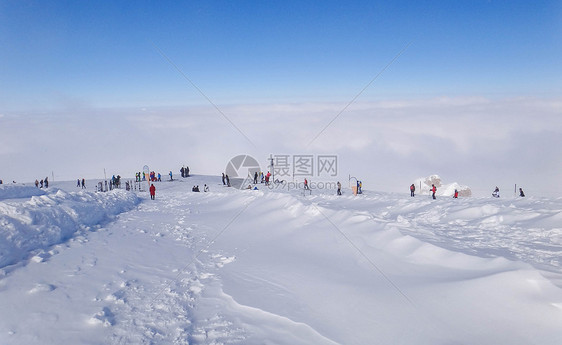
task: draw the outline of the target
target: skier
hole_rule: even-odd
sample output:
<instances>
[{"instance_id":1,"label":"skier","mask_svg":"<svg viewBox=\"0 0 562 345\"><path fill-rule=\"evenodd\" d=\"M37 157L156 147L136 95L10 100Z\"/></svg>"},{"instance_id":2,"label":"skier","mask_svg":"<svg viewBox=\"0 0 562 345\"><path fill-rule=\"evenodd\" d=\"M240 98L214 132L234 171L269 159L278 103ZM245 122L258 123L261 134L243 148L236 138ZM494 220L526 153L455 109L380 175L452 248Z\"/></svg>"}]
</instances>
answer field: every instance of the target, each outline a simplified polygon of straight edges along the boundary
<instances>
[{"instance_id":1,"label":"skier","mask_svg":"<svg viewBox=\"0 0 562 345\"><path fill-rule=\"evenodd\" d=\"M432 198L435 199L436 199L436 198L435 194L437 189L434 184L432 184L432 188L430 190L432 193Z\"/></svg>"},{"instance_id":2,"label":"skier","mask_svg":"<svg viewBox=\"0 0 562 345\"><path fill-rule=\"evenodd\" d=\"M496 185L496 187L493 193L492 194L493 197L499 198L500 196L499 192L500 192L498 187Z\"/></svg>"},{"instance_id":3,"label":"skier","mask_svg":"<svg viewBox=\"0 0 562 345\"><path fill-rule=\"evenodd\" d=\"M413 183L410 187L411 197L414 197L415 195L415 186Z\"/></svg>"},{"instance_id":4,"label":"skier","mask_svg":"<svg viewBox=\"0 0 562 345\"><path fill-rule=\"evenodd\" d=\"M342 195L341 188L341 184L338 180L337 185L337 195Z\"/></svg>"},{"instance_id":5,"label":"skier","mask_svg":"<svg viewBox=\"0 0 562 345\"><path fill-rule=\"evenodd\" d=\"M454 190L454 194L453 198L458 198L458 193L457 189Z\"/></svg>"},{"instance_id":6,"label":"skier","mask_svg":"<svg viewBox=\"0 0 562 345\"><path fill-rule=\"evenodd\" d=\"M525 197L525 195L522 189L523 188L519 188L519 192L520 192L519 196L521 197Z\"/></svg>"},{"instance_id":7,"label":"skier","mask_svg":"<svg viewBox=\"0 0 562 345\"><path fill-rule=\"evenodd\" d=\"M226 185L225 179L225 175L226 174L222 173L222 180L223 186Z\"/></svg>"},{"instance_id":8,"label":"skier","mask_svg":"<svg viewBox=\"0 0 562 345\"><path fill-rule=\"evenodd\" d=\"M156 188L155 188L154 184L151 184L150 188L149 188L151 200L155 200L155 192Z\"/></svg>"}]
</instances>

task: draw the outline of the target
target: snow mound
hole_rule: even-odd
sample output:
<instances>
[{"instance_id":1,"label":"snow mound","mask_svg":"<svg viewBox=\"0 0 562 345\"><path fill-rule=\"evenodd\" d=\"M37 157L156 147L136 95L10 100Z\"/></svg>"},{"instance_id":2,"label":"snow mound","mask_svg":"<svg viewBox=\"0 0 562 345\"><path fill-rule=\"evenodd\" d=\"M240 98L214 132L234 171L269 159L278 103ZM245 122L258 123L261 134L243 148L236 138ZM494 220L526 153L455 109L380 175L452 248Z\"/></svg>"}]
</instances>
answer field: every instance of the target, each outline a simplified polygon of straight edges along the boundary
<instances>
[{"instance_id":1,"label":"snow mound","mask_svg":"<svg viewBox=\"0 0 562 345\"><path fill-rule=\"evenodd\" d=\"M45 194L45 190L32 186L27 186L19 184L2 184L0 187L0 200L13 199L24 198L28 198L32 196L37 196Z\"/></svg>"},{"instance_id":2,"label":"snow mound","mask_svg":"<svg viewBox=\"0 0 562 345\"><path fill-rule=\"evenodd\" d=\"M455 182L448 184L443 184L440 175L431 175L424 178L419 178L415 180L414 184L416 188L416 192L419 194L429 194L432 184L436 186L437 190L436 195L445 196L453 196L455 189L459 192L459 197L468 197L472 196L472 192L470 187Z\"/></svg>"},{"instance_id":3,"label":"snow mound","mask_svg":"<svg viewBox=\"0 0 562 345\"><path fill-rule=\"evenodd\" d=\"M34 251L46 249L50 246L64 242L79 230L87 230L91 227L106 223L118 214L131 209L139 203L140 199L133 193L117 190L108 193L74 192L70 193L54 188L44 192L34 187L19 186L15 185L7 189L13 200L16 195L20 199L31 196L30 200L14 200L0 202L0 264L0 268L17 262L31 256ZM45 258L41 255L33 256L35 262L42 262ZM35 190L42 192L42 195L33 195Z\"/></svg>"}]
</instances>

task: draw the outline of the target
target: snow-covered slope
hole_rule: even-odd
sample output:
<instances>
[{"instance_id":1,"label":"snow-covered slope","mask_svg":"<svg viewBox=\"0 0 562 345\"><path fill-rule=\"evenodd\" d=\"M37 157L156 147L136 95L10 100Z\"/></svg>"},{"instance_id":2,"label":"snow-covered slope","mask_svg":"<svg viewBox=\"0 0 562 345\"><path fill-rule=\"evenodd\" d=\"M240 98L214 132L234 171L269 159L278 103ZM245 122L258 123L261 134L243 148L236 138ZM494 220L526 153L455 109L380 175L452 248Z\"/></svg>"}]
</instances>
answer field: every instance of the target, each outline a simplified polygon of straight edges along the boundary
<instances>
[{"instance_id":1,"label":"snow-covered slope","mask_svg":"<svg viewBox=\"0 0 562 345\"><path fill-rule=\"evenodd\" d=\"M109 193L73 192L70 187L38 197L0 202L3 231L8 218L27 224L18 235L31 240L46 229L61 225L58 214L45 213L53 207L74 211L74 223L83 230L70 233L57 244L38 246L49 255L36 260L37 255L13 255L0 280L0 305L15 312L0 314L0 343L19 344L69 343L81 344L562 344L561 216L562 199L439 198L366 192L356 197L346 190L339 198L334 191L314 191L310 196L298 191L243 190L223 187L218 177L196 176L178 181L157 183L156 201L140 192L141 204L133 192L116 191ZM29 223L15 216L18 209L47 215ZM210 185L210 193L194 193L189 190L194 185Z\"/></svg>"},{"instance_id":2,"label":"snow-covered slope","mask_svg":"<svg viewBox=\"0 0 562 345\"><path fill-rule=\"evenodd\" d=\"M50 246L64 242L79 231L99 227L108 221L115 215L133 208L141 201L136 195L119 190L115 190L109 193L67 192L58 188L40 189L33 186L13 185L0 186L0 200L4 199L4 202L0 201L0 224L2 228L0 235L0 268L10 264L16 263L34 253L45 256ZM40 255L33 259L40 260Z\"/></svg>"}]
</instances>

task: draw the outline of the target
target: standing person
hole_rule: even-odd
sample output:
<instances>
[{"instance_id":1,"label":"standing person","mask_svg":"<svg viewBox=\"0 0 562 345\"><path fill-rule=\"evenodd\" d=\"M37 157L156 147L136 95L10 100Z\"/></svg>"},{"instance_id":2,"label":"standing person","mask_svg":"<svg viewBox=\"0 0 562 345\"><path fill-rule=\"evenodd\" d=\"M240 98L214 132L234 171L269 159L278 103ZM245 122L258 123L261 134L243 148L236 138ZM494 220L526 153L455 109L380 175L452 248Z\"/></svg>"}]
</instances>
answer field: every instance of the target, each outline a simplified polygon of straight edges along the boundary
<instances>
[{"instance_id":1,"label":"standing person","mask_svg":"<svg viewBox=\"0 0 562 345\"><path fill-rule=\"evenodd\" d=\"M338 180L337 185L337 195L342 195L341 188L341 184Z\"/></svg>"},{"instance_id":2,"label":"standing person","mask_svg":"<svg viewBox=\"0 0 562 345\"><path fill-rule=\"evenodd\" d=\"M227 175L225 175L226 180L228 188L229 187L231 186L229 176Z\"/></svg>"},{"instance_id":3,"label":"standing person","mask_svg":"<svg viewBox=\"0 0 562 345\"><path fill-rule=\"evenodd\" d=\"M173 181L173 176L172 171L169 172L170 180Z\"/></svg>"},{"instance_id":4,"label":"standing person","mask_svg":"<svg viewBox=\"0 0 562 345\"><path fill-rule=\"evenodd\" d=\"M454 190L454 194L453 198L458 198L458 193L457 189Z\"/></svg>"},{"instance_id":5,"label":"standing person","mask_svg":"<svg viewBox=\"0 0 562 345\"><path fill-rule=\"evenodd\" d=\"M306 178L304 180L304 188L305 190L309 190L308 182Z\"/></svg>"},{"instance_id":6,"label":"standing person","mask_svg":"<svg viewBox=\"0 0 562 345\"><path fill-rule=\"evenodd\" d=\"M190 170L188 166L186 166L185 173L185 177L189 177L189 174Z\"/></svg>"},{"instance_id":7,"label":"standing person","mask_svg":"<svg viewBox=\"0 0 562 345\"><path fill-rule=\"evenodd\" d=\"M254 175L254 184L257 184L258 174L257 170Z\"/></svg>"},{"instance_id":8,"label":"standing person","mask_svg":"<svg viewBox=\"0 0 562 345\"><path fill-rule=\"evenodd\" d=\"M45 181L45 188L48 188L48 177L46 177L44 181Z\"/></svg>"},{"instance_id":9,"label":"standing person","mask_svg":"<svg viewBox=\"0 0 562 345\"><path fill-rule=\"evenodd\" d=\"M184 178L185 176L185 168L182 166L181 170L180 168L181 177Z\"/></svg>"},{"instance_id":10,"label":"standing person","mask_svg":"<svg viewBox=\"0 0 562 345\"><path fill-rule=\"evenodd\" d=\"M80 187L80 179L77 179L77 187Z\"/></svg>"},{"instance_id":11,"label":"standing person","mask_svg":"<svg viewBox=\"0 0 562 345\"><path fill-rule=\"evenodd\" d=\"M151 200L155 200L155 192L156 188L155 188L154 184L151 184L150 188L149 188Z\"/></svg>"},{"instance_id":12,"label":"standing person","mask_svg":"<svg viewBox=\"0 0 562 345\"><path fill-rule=\"evenodd\" d=\"M411 197L414 197L415 195L415 186L413 183L410 187Z\"/></svg>"},{"instance_id":13,"label":"standing person","mask_svg":"<svg viewBox=\"0 0 562 345\"><path fill-rule=\"evenodd\" d=\"M40 188L43 188L44 181L42 179L40 182Z\"/></svg>"},{"instance_id":14,"label":"standing person","mask_svg":"<svg viewBox=\"0 0 562 345\"><path fill-rule=\"evenodd\" d=\"M162 174L158 173L158 181L161 182L161 175Z\"/></svg>"},{"instance_id":15,"label":"standing person","mask_svg":"<svg viewBox=\"0 0 562 345\"><path fill-rule=\"evenodd\" d=\"M85 184L85 180L83 177L82 182L82 189L85 189L86 188Z\"/></svg>"},{"instance_id":16,"label":"standing person","mask_svg":"<svg viewBox=\"0 0 562 345\"><path fill-rule=\"evenodd\" d=\"M519 196L521 197L525 197L525 195L522 189L523 188L519 188L519 192L520 192Z\"/></svg>"},{"instance_id":17,"label":"standing person","mask_svg":"<svg viewBox=\"0 0 562 345\"><path fill-rule=\"evenodd\" d=\"M432 193L432 198L435 199L436 199L436 198L435 194L437 189L434 184L432 184L432 188L430 190Z\"/></svg>"},{"instance_id":18,"label":"standing person","mask_svg":"<svg viewBox=\"0 0 562 345\"><path fill-rule=\"evenodd\" d=\"M226 185L225 179L225 175L226 174L222 173L222 180L223 186Z\"/></svg>"},{"instance_id":19,"label":"standing person","mask_svg":"<svg viewBox=\"0 0 562 345\"><path fill-rule=\"evenodd\" d=\"M39 182L36 178L35 183L35 185L38 189L39 187Z\"/></svg>"}]
</instances>

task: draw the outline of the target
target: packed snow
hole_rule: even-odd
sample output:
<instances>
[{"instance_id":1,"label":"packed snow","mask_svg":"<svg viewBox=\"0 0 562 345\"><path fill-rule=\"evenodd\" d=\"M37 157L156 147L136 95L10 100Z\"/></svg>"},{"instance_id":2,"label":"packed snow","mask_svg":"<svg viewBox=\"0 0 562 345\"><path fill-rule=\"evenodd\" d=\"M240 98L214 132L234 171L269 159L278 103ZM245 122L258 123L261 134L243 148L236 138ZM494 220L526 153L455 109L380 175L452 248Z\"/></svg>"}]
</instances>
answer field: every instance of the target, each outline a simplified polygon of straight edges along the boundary
<instances>
[{"instance_id":1,"label":"packed snow","mask_svg":"<svg viewBox=\"0 0 562 345\"><path fill-rule=\"evenodd\" d=\"M271 190L258 183L258 191L224 187L219 176L196 176L156 183L156 199L151 201L146 190L97 192L76 187L74 182L52 182L46 190L24 185L0 185L0 305L0 344L431 344L562 344L562 198L462 197L455 199L449 196L444 184L435 201L423 189L415 196L367 191L355 196L347 187L341 197L333 190ZM210 192L190 192L193 185L210 186Z\"/></svg>"}]
</instances>

